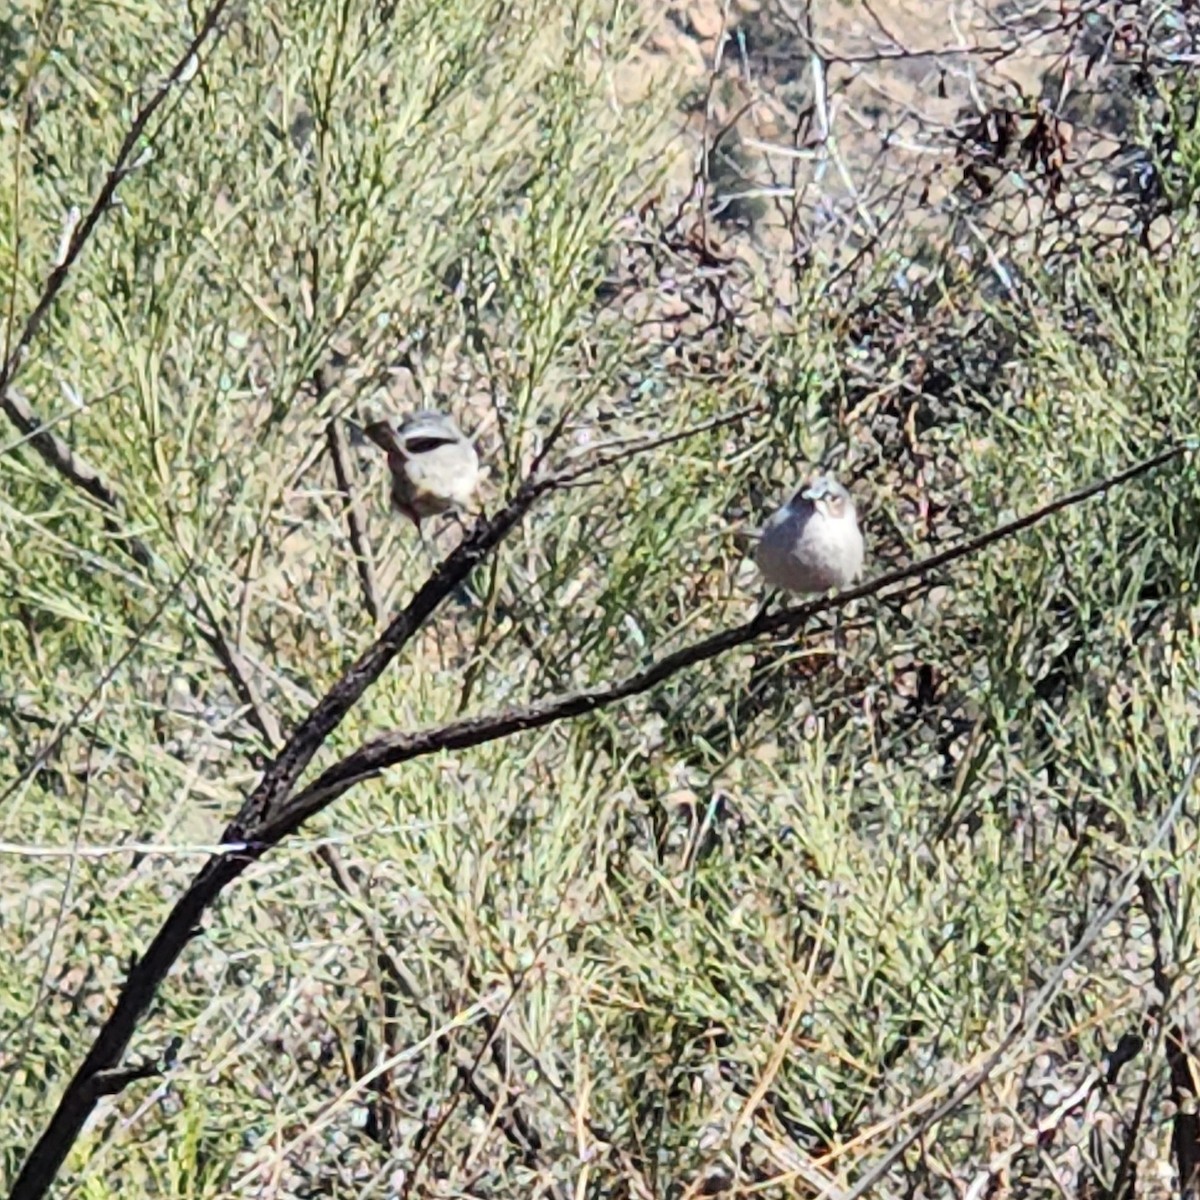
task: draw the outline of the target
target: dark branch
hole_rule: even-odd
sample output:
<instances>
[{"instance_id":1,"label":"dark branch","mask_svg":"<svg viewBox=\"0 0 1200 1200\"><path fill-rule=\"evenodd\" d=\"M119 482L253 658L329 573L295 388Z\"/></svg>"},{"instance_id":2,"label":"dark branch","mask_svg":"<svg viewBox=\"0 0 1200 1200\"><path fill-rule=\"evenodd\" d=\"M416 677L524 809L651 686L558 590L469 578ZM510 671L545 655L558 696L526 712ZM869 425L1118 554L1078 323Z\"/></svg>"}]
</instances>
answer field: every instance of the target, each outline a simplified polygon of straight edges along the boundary
<instances>
[{"instance_id":1,"label":"dark branch","mask_svg":"<svg viewBox=\"0 0 1200 1200\"><path fill-rule=\"evenodd\" d=\"M9 408L8 388L19 368L21 360L62 287L71 269L102 216L112 202L116 189L130 171L129 159L149 122L174 87L184 80L185 73L199 65L197 56L201 47L213 32L229 0L217 0L205 15L197 32L171 71L136 115L127 132L112 166L89 211L75 229L67 248L48 278L37 303L0 369L0 399L10 416L26 435L35 434L35 429L22 424ZM33 436L33 444L41 451L37 436Z\"/></svg>"},{"instance_id":2,"label":"dark branch","mask_svg":"<svg viewBox=\"0 0 1200 1200\"><path fill-rule=\"evenodd\" d=\"M268 847L264 846L241 853L231 853L209 860L177 902L153 941L131 970L114 1007L82 1064L69 1082L47 1128L35 1144L14 1184L10 1200L36 1200L45 1195L99 1098L99 1081L118 1067L136 1028L166 975L192 937L205 910ZM472 533L441 565L379 638L349 669L294 732L225 832L224 842L245 842L245 830L259 828L293 789L298 778L327 737L439 605L520 520L539 496L554 487L554 477L528 481L504 509L489 520L481 518Z\"/></svg>"},{"instance_id":3,"label":"dark branch","mask_svg":"<svg viewBox=\"0 0 1200 1200\"><path fill-rule=\"evenodd\" d=\"M132 968L114 1008L85 1059L69 1083L48 1126L35 1145L13 1187L12 1200L33 1200L44 1196L96 1103L98 1082L118 1067L134 1032L165 976L195 933L203 913L246 867L353 785L391 766L425 754L469 747L593 711L647 691L677 673L755 639L792 628L819 612L840 607L969 555L1182 455L1190 446L1178 443L1117 473L966 542L853 589L769 614L764 608L750 621L687 646L617 683L415 734L388 734L354 752L297 795L292 794L302 772L330 734L442 602L511 531L540 497L578 478L579 470L527 479L504 508L490 518L480 518L469 536L449 555L373 645L346 672L295 731L223 834L230 851L208 861L176 904L143 956Z\"/></svg>"},{"instance_id":4,"label":"dark branch","mask_svg":"<svg viewBox=\"0 0 1200 1200\"><path fill-rule=\"evenodd\" d=\"M440 605L501 542L541 496L563 487L580 473L578 468L562 475L548 474L527 479L505 506L491 518L481 517L468 536L443 562L375 642L346 672L295 730L225 831L222 841L232 846L230 852L208 861L173 908L159 932L131 970L114 1007L81 1066L69 1082L49 1124L31 1152L11 1192L12 1200L35 1200L46 1193L96 1103L98 1080L117 1068L140 1021L163 980L196 931L202 915L226 887L270 847L257 832L274 824L307 765L339 723Z\"/></svg>"},{"instance_id":5,"label":"dark branch","mask_svg":"<svg viewBox=\"0 0 1200 1200\"><path fill-rule=\"evenodd\" d=\"M164 80L134 117L112 165L86 216L77 224L65 250L44 283L38 300L11 348L6 345L4 362L0 363L0 408L48 465L107 510L106 527L120 539L122 547L145 569L152 569L154 560L149 548L140 539L123 536L115 518L123 508L120 495L97 470L58 436L50 431L22 395L12 388L25 356L52 305L60 293L74 265L114 198L117 188L131 169L129 161L149 122L170 93L196 65L200 49L213 33L229 0L217 0L204 16L198 31Z\"/></svg>"},{"instance_id":6,"label":"dark branch","mask_svg":"<svg viewBox=\"0 0 1200 1200\"><path fill-rule=\"evenodd\" d=\"M1051 516L1162 465L1186 452L1188 445L1178 443L1118 473L1055 500L1034 511L939 553L850 589L769 614L763 609L751 620L680 649L620 681L488 715L468 718L426 731L392 732L372 740L327 770L279 809L275 818L253 832L247 827L248 840L263 848L274 844L358 783L376 776L389 767L441 751L460 750L583 715L648 691L679 672L769 634L793 629L818 613L838 609L861 597L878 595L900 583L925 576L941 566L972 555Z\"/></svg>"}]
</instances>

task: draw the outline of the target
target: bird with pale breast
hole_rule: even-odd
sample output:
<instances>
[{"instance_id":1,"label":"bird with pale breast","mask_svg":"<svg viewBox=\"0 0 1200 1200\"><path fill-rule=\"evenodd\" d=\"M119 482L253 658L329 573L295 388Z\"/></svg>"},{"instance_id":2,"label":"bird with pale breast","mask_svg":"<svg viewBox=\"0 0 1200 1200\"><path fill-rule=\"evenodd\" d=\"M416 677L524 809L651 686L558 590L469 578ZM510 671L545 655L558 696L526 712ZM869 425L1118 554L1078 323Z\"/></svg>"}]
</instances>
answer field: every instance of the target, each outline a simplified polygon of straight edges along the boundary
<instances>
[{"instance_id":1,"label":"bird with pale breast","mask_svg":"<svg viewBox=\"0 0 1200 1200\"><path fill-rule=\"evenodd\" d=\"M478 455L471 441L448 415L432 410L420 410L397 424L384 420L373 421L362 431L385 452L392 478L391 493L394 507L414 522L419 536L424 540L421 522L424 518L461 510L467 507L480 481L480 467Z\"/></svg>"},{"instance_id":2,"label":"bird with pale breast","mask_svg":"<svg viewBox=\"0 0 1200 1200\"><path fill-rule=\"evenodd\" d=\"M830 475L820 475L807 486L798 490L764 525L756 551L755 560L760 572L769 585L794 593L821 593L850 585L861 572L864 559L864 543L853 500L844 486Z\"/></svg>"}]
</instances>

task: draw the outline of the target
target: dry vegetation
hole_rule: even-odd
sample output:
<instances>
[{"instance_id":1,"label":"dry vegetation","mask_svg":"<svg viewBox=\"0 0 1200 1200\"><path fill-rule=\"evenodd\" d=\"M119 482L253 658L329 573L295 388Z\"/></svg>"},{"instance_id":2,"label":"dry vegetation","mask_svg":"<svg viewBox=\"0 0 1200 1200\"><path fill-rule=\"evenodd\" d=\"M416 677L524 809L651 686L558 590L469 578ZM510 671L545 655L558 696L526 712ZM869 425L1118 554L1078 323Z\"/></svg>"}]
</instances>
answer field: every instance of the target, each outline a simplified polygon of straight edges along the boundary
<instances>
[{"instance_id":1,"label":"dry vegetation","mask_svg":"<svg viewBox=\"0 0 1200 1200\"><path fill-rule=\"evenodd\" d=\"M1192 781L1200 748L1200 479L1189 447L1197 429L1200 16L1189 3L693 3L296 0L184 10L159 0L121 5L17 2L0 20L0 404L0 1149L0 1178L13 1196L291 1196L417 1197L1152 1196L1194 1189L1197 853ZM860 498L872 559L862 596L763 622L745 534L815 464L834 467ZM473 534L444 530L437 569L386 505L382 464L345 419L435 396L475 431L491 473ZM1165 461L984 547L967 540L1165 450ZM871 581L962 543L962 555L879 587ZM297 791L313 777L338 781L364 743L375 758L328 792Z\"/></svg>"}]
</instances>

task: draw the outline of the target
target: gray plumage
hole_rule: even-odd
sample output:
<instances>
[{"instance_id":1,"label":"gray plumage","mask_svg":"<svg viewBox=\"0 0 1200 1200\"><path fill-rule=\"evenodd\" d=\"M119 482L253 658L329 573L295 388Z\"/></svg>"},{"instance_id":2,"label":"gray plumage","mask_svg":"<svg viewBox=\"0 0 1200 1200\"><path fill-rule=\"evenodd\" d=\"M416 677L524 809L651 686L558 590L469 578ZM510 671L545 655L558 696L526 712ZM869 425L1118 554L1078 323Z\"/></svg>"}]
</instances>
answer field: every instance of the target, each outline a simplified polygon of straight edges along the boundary
<instances>
[{"instance_id":1,"label":"gray plumage","mask_svg":"<svg viewBox=\"0 0 1200 1200\"><path fill-rule=\"evenodd\" d=\"M421 410L409 416L397 426L388 421L374 421L363 430L371 440L386 452L392 477L391 493L396 508L412 520L420 533L422 519L467 507L478 485L480 473L478 455L472 443L448 415L431 410Z\"/></svg>"},{"instance_id":2,"label":"gray plumage","mask_svg":"<svg viewBox=\"0 0 1200 1200\"><path fill-rule=\"evenodd\" d=\"M831 476L821 475L807 487L799 490L764 524L755 556L758 568L769 585L797 594L822 593L832 588L845 588L857 578L863 566L864 545L853 500L845 488Z\"/></svg>"}]
</instances>

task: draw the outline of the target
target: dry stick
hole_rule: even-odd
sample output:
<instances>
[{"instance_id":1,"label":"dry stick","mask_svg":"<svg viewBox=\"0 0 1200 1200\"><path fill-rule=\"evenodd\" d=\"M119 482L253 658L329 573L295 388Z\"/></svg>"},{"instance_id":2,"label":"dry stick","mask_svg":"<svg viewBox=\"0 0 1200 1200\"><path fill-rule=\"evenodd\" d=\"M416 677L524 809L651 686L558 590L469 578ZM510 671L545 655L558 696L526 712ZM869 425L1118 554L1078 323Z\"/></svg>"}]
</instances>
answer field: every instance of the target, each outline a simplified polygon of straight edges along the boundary
<instances>
[{"instance_id":1,"label":"dry stick","mask_svg":"<svg viewBox=\"0 0 1200 1200\"><path fill-rule=\"evenodd\" d=\"M388 943L377 916L362 899L359 872L348 870L333 846L322 846L314 854L328 869L337 887L348 897L367 926L369 935L375 947L377 964L393 985L434 1028L438 1023L438 1015L426 1002L417 983L398 954ZM504 1104L487 1090L477 1077L478 1059L463 1049L456 1053L455 1062L458 1079L475 1100L496 1122L498 1127L513 1148L522 1155L544 1167L540 1157L541 1141L537 1131L519 1108L520 1096L510 1094ZM561 1189L550 1183L549 1193L553 1200L563 1200ZM388 1046L389 1055L396 1052L395 1046Z\"/></svg>"},{"instance_id":2,"label":"dry stick","mask_svg":"<svg viewBox=\"0 0 1200 1200\"><path fill-rule=\"evenodd\" d=\"M1105 1081L1104 1075L1098 1070L1092 1070L1074 1090L1047 1115L1037 1122L1005 1150L996 1154L983 1169L978 1172L963 1194L963 1200L981 1200L999 1190L1000 1182L1005 1177L1018 1156L1030 1150L1043 1150L1047 1142L1057 1135L1068 1117L1081 1106L1088 1106L1082 1122L1087 1128L1094 1124L1093 1096Z\"/></svg>"},{"instance_id":3,"label":"dry stick","mask_svg":"<svg viewBox=\"0 0 1200 1200\"><path fill-rule=\"evenodd\" d=\"M639 454L669 446L704 433L727 427L764 411L761 402L738 408L672 432L660 434L644 434L597 443L585 449L563 454L564 467L557 474L558 487L569 488L597 473ZM547 665L530 632L510 614L501 610L502 614L512 619L515 634L544 671ZM477 677L480 659L476 658L468 666L460 694L459 711L463 710L469 702ZM484 621L490 620L498 606L494 574L485 607ZM560 438L571 414L567 409L559 418L549 435L551 442ZM533 461L532 472L544 461L548 449L544 446Z\"/></svg>"},{"instance_id":4,"label":"dry stick","mask_svg":"<svg viewBox=\"0 0 1200 1200\"><path fill-rule=\"evenodd\" d=\"M209 602L197 591L196 604L204 616L197 612L197 630L215 653L246 712L247 719L262 737L268 750L276 750L283 740L278 722L273 712L265 703L255 687L251 670L240 652L224 634Z\"/></svg>"},{"instance_id":5,"label":"dry stick","mask_svg":"<svg viewBox=\"0 0 1200 1200\"><path fill-rule=\"evenodd\" d=\"M1053 501L1030 513L906 567L900 568L866 583L771 614L765 608L748 622L719 632L661 658L648 667L617 682L416 732L392 732L371 740L333 766L276 810L276 814L254 831L243 825L256 854L274 844L359 782L376 776L388 767L438 752L464 749L585 714L648 691L679 672L777 631L792 629L818 613L843 608L855 599L881 593L892 585L925 575L941 566L970 555L1184 454L1191 443L1178 443L1124 470Z\"/></svg>"},{"instance_id":6,"label":"dry stick","mask_svg":"<svg viewBox=\"0 0 1200 1200\"><path fill-rule=\"evenodd\" d=\"M1185 1200L1195 1200L1200 1193L1200 1119L1196 1112L1197 1097L1200 1093L1200 1081L1194 1068L1188 1039L1181 1024L1175 1022L1166 1033L1166 1055L1171 1085L1171 1098L1176 1108L1172 1132L1172 1146L1178 1170L1180 1195Z\"/></svg>"},{"instance_id":7,"label":"dry stick","mask_svg":"<svg viewBox=\"0 0 1200 1200\"><path fill-rule=\"evenodd\" d=\"M792 627L817 612L835 608L978 551L1048 517L1182 455L1190 445L1177 444L1126 469L967 542L856 588L769 615L765 609L749 622L685 648L616 684L411 735L391 734L372 742L321 775L313 785L289 799L299 776L337 725L442 601L515 526L540 496L562 485L558 476L527 479L505 507L489 520L481 519L379 638L344 674L293 734L223 834L230 851L207 862L175 905L142 957L132 967L113 1010L64 1093L46 1130L35 1144L14 1185L11 1200L38 1200L44 1196L101 1095L119 1090L129 1079L117 1069L135 1030L165 976L197 930L200 917L226 887L276 843L355 784L398 762L439 751L465 748L592 711L646 691L675 673L768 633ZM992 1057L996 1062L1017 1033L1018 1026ZM979 1073L972 1090L988 1076ZM895 1159L888 1156L879 1174Z\"/></svg>"},{"instance_id":8,"label":"dry stick","mask_svg":"<svg viewBox=\"0 0 1200 1200\"><path fill-rule=\"evenodd\" d=\"M338 487L344 499L344 510L364 603L373 623L379 621L383 611L379 596L370 548L364 532L365 526L361 510L347 465L349 455L345 433L340 418L335 415L329 418L327 429L327 443Z\"/></svg>"},{"instance_id":9,"label":"dry stick","mask_svg":"<svg viewBox=\"0 0 1200 1200\"><path fill-rule=\"evenodd\" d=\"M48 465L107 510L104 527L119 540L119 544L146 572L155 572L156 559L145 541L122 532L117 519L124 507L122 497L95 468L48 428L22 394L10 386L45 316L64 285L68 275L130 169L127 162L149 122L174 87L186 84L195 72L200 48L213 32L229 0L217 0L204 16L199 30L168 75L133 120L109 172L86 217L72 226L70 238L56 259L36 305L0 368L0 407ZM246 709L250 721L273 748L281 741L277 725L257 696L250 675L243 670L240 655L224 636L206 600L199 596L196 601L205 616L197 615L197 630L216 655Z\"/></svg>"},{"instance_id":10,"label":"dry stick","mask_svg":"<svg viewBox=\"0 0 1200 1200\"><path fill-rule=\"evenodd\" d=\"M149 122L169 94L195 67L200 47L212 35L229 0L217 0L205 15L198 31L169 74L136 115L101 188L85 218L76 224L64 251L58 257L36 305L0 368L0 407L48 465L107 510L104 526L119 539L121 547L145 570L154 571L155 558L144 540L121 533L116 517L124 508L121 496L86 459L74 452L67 442L49 430L23 396L11 386L42 323L66 281L68 275L114 197L117 188L129 171L128 161ZM211 628L199 630L230 673L231 681L253 716L257 710L252 695L215 622L210 622Z\"/></svg>"},{"instance_id":11,"label":"dry stick","mask_svg":"<svg viewBox=\"0 0 1200 1200\"><path fill-rule=\"evenodd\" d=\"M376 949L376 961L381 970L432 1025L436 1024L435 1014L426 1005L401 959L387 943L376 917L363 901L358 873L347 868L335 847L326 845L313 854L329 872L334 882L358 908L367 925ZM346 466L347 454L346 438L340 420L335 416L328 421L327 438L339 488L345 497L347 523L358 567L364 605L373 621L378 621L382 611L378 596L369 544L366 538L360 505ZM510 1144L525 1157L539 1162L540 1138L511 1095L503 1108L500 1099L490 1095L476 1076L477 1060L464 1053L458 1056L457 1066L460 1082L493 1118ZM563 1200L557 1187L550 1185L550 1193L554 1200ZM397 1047L388 1044L388 1055L396 1054Z\"/></svg>"},{"instance_id":12,"label":"dry stick","mask_svg":"<svg viewBox=\"0 0 1200 1200\"><path fill-rule=\"evenodd\" d=\"M121 497L89 462L74 451L64 439L49 431L21 393L11 387L0 386L0 407L22 433L36 452L58 473L110 512L104 519L106 529L119 539L121 547L143 568L152 569L154 559L148 547L139 538L122 535L113 513L120 512L122 507ZM7 368L0 366L0 379Z\"/></svg>"},{"instance_id":13,"label":"dry stick","mask_svg":"<svg viewBox=\"0 0 1200 1200\"><path fill-rule=\"evenodd\" d=\"M225 886L239 875L258 854L215 857L201 869L139 961L132 968L113 1011L65 1091L49 1125L32 1150L11 1192L13 1200L30 1200L45 1194L100 1096L113 1089L109 1081L159 984L193 935L202 914ZM321 744L453 587L507 534L539 496L553 486L552 478L527 482L506 508L489 521L480 521L472 535L436 571L374 645L348 671L293 734L227 830L224 840L241 841L243 829L255 828L280 798L287 795Z\"/></svg>"},{"instance_id":14,"label":"dry stick","mask_svg":"<svg viewBox=\"0 0 1200 1200\"><path fill-rule=\"evenodd\" d=\"M248 838L246 833L260 829L291 793L304 769L339 723L444 600L503 539L540 497L560 486L556 475L527 479L504 508L490 519L480 519L470 535L438 568L374 644L355 661L292 734L225 831L223 843L259 842L259 848L213 858L203 867L174 907L142 956L130 970L117 1001L84 1060L68 1084L45 1131L34 1146L14 1184L11 1200L34 1200L45 1195L100 1097L119 1090L127 1080L118 1068L134 1032L164 978L198 928L199 919L219 894L268 848L257 837Z\"/></svg>"},{"instance_id":15,"label":"dry stick","mask_svg":"<svg viewBox=\"0 0 1200 1200\"><path fill-rule=\"evenodd\" d=\"M6 801L44 766L61 745L67 734L78 727L84 715L124 665L142 645L144 640L154 628L196 567L197 561L194 557L189 559L180 572L163 592L156 607L144 623L134 632L125 648L102 674L99 680L63 723L48 722L55 732L42 744L16 776L0 793L0 805Z\"/></svg>"},{"instance_id":16,"label":"dry stick","mask_svg":"<svg viewBox=\"0 0 1200 1200\"><path fill-rule=\"evenodd\" d=\"M136 115L101 188L86 216L80 221L46 281L38 302L0 368L0 407L24 435L43 460L107 509L120 510L119 497L92 466L75 454L63 439L45 429L25 400L10 388L28 349L65 282L75 262L113 198L117 188L129 171L128 161L151 118L189 70L194 70L200 48L213 32L229 0L217 0L205 15L198 31L168 76ZM148 549L134 538L127 544L134 558L147 568L152 562Z\"/></svg>"},{"instance_id":17,"label":"dry stick","mask_svg":"<svg viewBox=\"0 0 1200 1200\"><path fill-rule=\"evenodd\" d=\"M1193 730L1192 755L1184 778L1138 862L1131 865L1121 877L1115 899L1097 914L1050 974L1046 982L1023 1007L1023 1011L985 1062L945 1099L904 1135L844 1193L837 1194L837 1200L856 1200L869 1193L914 1142L956 1110L987 1081L1012 1046L1035 1031L1043 1013L1054 997L1064 977L1109 924L1125 909L1134 897L1147 860L1168 838L1195 783L1200 766L1200 739Z\"/></svg>"},{"instance_id":18,"label":"dry stick","mask_svg":"<svg viewBox=\"0 0 1200 1200\"><path fill-rule=\"evenodd\" d=\"M593 474L598 470L642 453L678 443L704 433L728 426L753 416L766 414L766 406L761 402L755 402L669 433L636 435L608 440L565 455L563 460L568 463L584 460L572 472L560 471L559 478L562 485L572 483L583 474Z\"/></svg>"},{"instance_id":19,"label":"dry stick","mask_svg":"<svg viewBox=\"0 0 1200 1200\"><path fill-rule=\"evenodd\" d=\"M400 1200L408 1200L421 1169L439 1140L442 1132L459 1105L464 1089L461 1085L463 1077L472 1078L498 1035L503 1020L519 994L527 973L522 971L513 982L509 992L494 1019L488 1023L486 1037L467 1065L459 1070L460 1085L441 1108L432 1124L424 1122L422 1132L427 1135L419 1146L414 1162L406 1174L400 1193ZM535 964L545 946L548 937L535 951Z\"/></svg>"}]
</instances>

